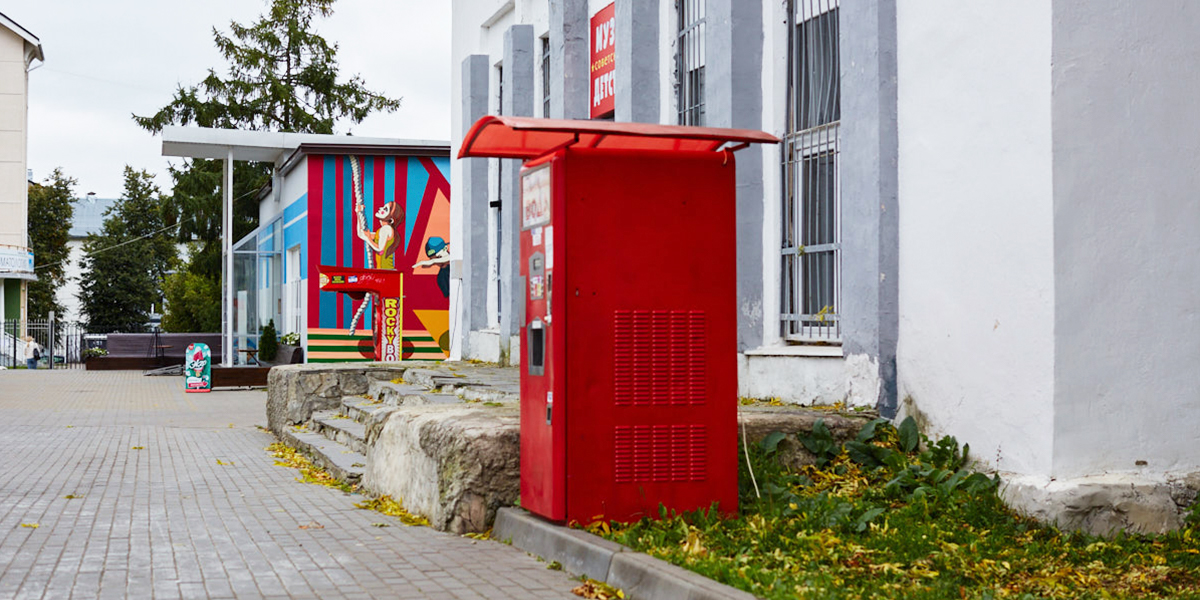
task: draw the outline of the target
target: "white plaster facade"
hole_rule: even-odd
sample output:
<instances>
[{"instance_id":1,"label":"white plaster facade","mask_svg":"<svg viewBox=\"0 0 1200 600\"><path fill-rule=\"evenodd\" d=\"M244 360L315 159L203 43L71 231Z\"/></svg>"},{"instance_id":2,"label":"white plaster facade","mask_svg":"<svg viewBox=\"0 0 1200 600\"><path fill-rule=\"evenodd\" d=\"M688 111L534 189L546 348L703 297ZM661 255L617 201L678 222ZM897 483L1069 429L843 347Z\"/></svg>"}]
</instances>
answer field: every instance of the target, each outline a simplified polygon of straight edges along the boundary
<instances>
[{"instance_id":1,"label":"white plaster facade","mask_svg":"<svg viewBox=\"0 0 1200 600\"><path fill-rule=\"evenodd\" d=\"M900 326L897 363L901 399L911 397L934 431L952 434L971 444L976 457L1013 472L1049 472L1052 450L1054 375L1054 300L1051 132L1051 15L1048 3L1028 0L1021 7L992 3L987 9L948 2L903 4L898 11L900 254Z\"/></svg>"},{"instance_id":2,"label":"white plaster facade","mask_svg":"<svg viewBox=\"0 0 1200 600\"><path fill-rule=\"evenodd\" d=\"M806 404L842 401L915 416L931 436L954 434L981 464L1007 474L1016 504L1036 497L1038 515L1055 515L1045 499L1094 485L1161 485L1200 470L1200 259L1200 87L1200 78L1181 68L1200 58L1200 6L1185 2L1131 3L1024 0L993 2L841 0L842 202L843 265L843 294L853 291L859 312L839 345L789 345L780 333L781 151L768 145L738 153L761 153L761 295L738 298L742 321L761 324L761 334L738 353L741 394ZM543 0L454 0L451 68L459 73L470 55L486 55L493 70L490 111L495 112L495 72L510 25L531 24L537 40L551 28ZM760 128L778 136L786 134L787 2L738 3L761 23L761 60ZM659 123L674 123L675 2L662 1L656 53L659 57ZM459 331L456 340L465 356L496 360L498 337L483 331ZM453 154L464 133L462 77L453 78ZM541 62L535 59L534 116L541 116ZM452 224L456 235L467 235L460 212ZM455 164L454 186L462 185L461 161ZM590 1L589 15L609 3ZM1130 522L1124 516L1096 522Z\"/></svg>"},{"instance_id":3,"label":"white plaster facade","mask_svg":"<svg viewBox=\"0 0 1200 600\"><path fill-rule=\"evenodd\" d=\"M765 194L761 232L762 268L758 276L762 289L761 298L739 299L739 315L756 320L758 336L738 355L740 394L755 397L777 397L785 401L803 404L830 404L841 401L873 407L876 396L859 392L879 388L879 373L861 369L848 369L840 347L787 344L782 340L777 316L780 311L781 152L779 146L765 145L745 149L738 154L760 153ZM451 67L457 75L469 55L487 55L490 71L488 112L496 114L500 108L498 69L503 66L504 34L514 24L532 25L534 34L533 116L543 117L541 41L550 35L549 3L543 0L453 0ZM786 56L787 48L786 7L779 3L764 3L763 22L773 25L763 27L761 74L761 129L781 137L785 131ZM453 356L491 361L501 359L497 290L496 223L491 219L488 224L489 271L487 308L490 327L480 330L461 329L453 338ZM658 2L658 45L646 50L658 55L658 123L677 124L677 103L674 78L676 55L677 18L675 2ZM464 133L462 76L452 77L452 113L451 156L456 156ZM458 202L452 208L452 235L460 239L467 234L463 218L464 202ZM493 200L499 185L498 161L490 159L488 189ZM613 0L585 0L589 18ZM463 189L462 168L452 169L452 188ZM453 308L467 305L452 298Z\"/></svg>"},{"instance_id":4,"label":"white plaster facade","mask_svg":"<svg viewBox=\"0 0 1200 600\"><path fill-rule=\"evenodd\" d=\"M1200 44L1191 33L1200 22L1200 7L1180 2L1141 4L1025 0L966 8L954 2L901 3L897 11L900 234L898 379L901 410L917 416L931 435L950 434L971 445L976 460L1006 475L1005 499L1036 517L1102 534L1117 529L1156 533L1182 525L1178 490L1200 483L1200 370L1200 216L1197 101L1198 78L1174 68L1200 57Z\"/></svg>"},{"instance_id":5,"label":"white plaster facade","mask_svg":"<svg viewBox=\"0 0 1200 600\"><path fill-rule=\"evenodd\" d=\"M0 12L0 215L5 215L0 221L0 259L4 264L0 277L0 313L6 319L26 319L27 281L33 277L31 264L26 268L29 254L28 227L28 178L27 174L28 104L28 73L34 62L44 60L42 48L37 37Z\"/></svg>"}]
</instances>

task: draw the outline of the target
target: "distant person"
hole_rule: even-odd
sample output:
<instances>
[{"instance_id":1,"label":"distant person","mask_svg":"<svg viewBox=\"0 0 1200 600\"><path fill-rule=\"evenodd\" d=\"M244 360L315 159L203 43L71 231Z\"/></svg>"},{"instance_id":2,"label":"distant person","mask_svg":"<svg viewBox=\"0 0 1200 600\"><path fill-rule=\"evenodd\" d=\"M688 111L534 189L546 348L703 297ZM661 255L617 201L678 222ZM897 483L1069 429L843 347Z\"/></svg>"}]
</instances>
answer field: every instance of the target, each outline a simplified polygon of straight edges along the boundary
<instances>
[{"instance_id":1,"label":"distant person","mask_svg":"<svg viewBox=\"0 0 1200 600\"><path fill-rule=\"evenodd\" d=\"M35 370L40 359L42 348L32 337L27 335L24 339L26 343L24 350L24 357L26 361L27 369Z\"/></svg>"}]
</instances>

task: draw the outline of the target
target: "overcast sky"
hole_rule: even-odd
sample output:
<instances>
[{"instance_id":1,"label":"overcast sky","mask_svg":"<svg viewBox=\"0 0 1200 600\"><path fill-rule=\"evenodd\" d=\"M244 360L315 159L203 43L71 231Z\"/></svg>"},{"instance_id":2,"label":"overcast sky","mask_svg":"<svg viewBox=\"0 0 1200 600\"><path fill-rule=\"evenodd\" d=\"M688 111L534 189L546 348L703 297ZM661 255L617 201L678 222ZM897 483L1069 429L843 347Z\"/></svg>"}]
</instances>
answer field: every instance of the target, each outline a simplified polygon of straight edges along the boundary
<instances>
[{"instance_id":1,"label":"overcast sky","mask_svg":"<svg viewBox=\"0 0 1200 600\"><path fill-rule=\"evenodd\" d=\"M161 139L137 127L129 115L149 115L169 102L178 85L198 84L210 66L221 72L225 64L212 43L212 27L227 32L230 20L248 25L267 9L267 0L205 0L199 3L162 0L43 0L8 5L2 12L40 38L47 59L30 74L28 166L40 182L57 166L78 180L77 195L94 192L100 197L118 197L122 189L122 170L126 164L155 173L164 192L169 190L168 159L161 155ZM338 58L343 77L360 73L370 89L404 100L397 113L371 116L357 126L339 125L338 134L351 129L355 135L448 141L450 133L450 2L443 0L340 0L332 17L316 23L316 32L339 46Z\"/></svg>"}]
</instances>

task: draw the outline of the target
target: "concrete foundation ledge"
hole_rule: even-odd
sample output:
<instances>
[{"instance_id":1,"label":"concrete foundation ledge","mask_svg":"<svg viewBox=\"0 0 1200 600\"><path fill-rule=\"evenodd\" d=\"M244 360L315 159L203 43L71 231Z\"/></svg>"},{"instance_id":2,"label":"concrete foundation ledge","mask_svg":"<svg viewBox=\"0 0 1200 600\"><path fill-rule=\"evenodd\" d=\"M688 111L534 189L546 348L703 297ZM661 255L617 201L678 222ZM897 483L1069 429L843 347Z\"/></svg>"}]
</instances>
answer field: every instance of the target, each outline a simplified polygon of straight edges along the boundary
<instances>
[{"instance_id":1,"label":"concrete foundation ledge","mask_svg":"<svg viewBox=\"0 0 1200 600\"><path fill-rule=\"evenodd\" d=\"M633 600L667 598L685 600L754 600L753 595L709 579L698 574L583 531L552 524L519 508L502 508L497 515L493 537L549 561L557 561L570 573L605 582L624 591Z\"/></svg>"},{"instance_id":2,"label":"concrete foundation ledge","mask_svg":"<svg viewBox=\"0 0 1200 600\"><path fill-rule=\"evenodd\" d=\"M1111 536L1120 531L1142 534L1161 534L1181 528L1189 506L1196 501L1200 485L1200 472L1185 476L1154 478L1130 474L1116 474L1060 480L1034 476L1004 476L1000 494L1005 503L1020 513L1068 531L1078 530L1094 535Z\"/></svg>"}]
</instances>

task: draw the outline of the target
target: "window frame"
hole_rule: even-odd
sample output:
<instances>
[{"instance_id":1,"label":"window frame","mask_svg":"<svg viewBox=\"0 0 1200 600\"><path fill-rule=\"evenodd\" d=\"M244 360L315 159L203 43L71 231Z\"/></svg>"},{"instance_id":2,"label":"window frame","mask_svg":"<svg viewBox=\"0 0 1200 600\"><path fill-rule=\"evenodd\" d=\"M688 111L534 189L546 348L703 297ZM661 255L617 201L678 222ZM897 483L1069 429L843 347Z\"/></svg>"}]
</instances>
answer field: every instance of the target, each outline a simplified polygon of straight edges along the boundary
<instances>
[{"instance_id":1,"label":"window frame","mask_svg":"<svg viewBox=\"0 0 1200 600\"><path fill-rule=\"evenodd\" d=\"M550 82L551 84L550 70L551 62L550 41L549 32L540 38L541 44L541 58L540 63L541 67L542 87L542 118L550 118L551 110L551 91Z\"/></svg>"},{"instance_id":2,"label":"window frame","mask_svg":"<svg viewBox=\"0 0 1200 600\"><path fill-rule=\"evenodd\" d=\"M706 121L705 111L706 33L706 0L676 0L676 70L675 77L677 120L679 125L703 126Z\"/></svg>"},{"instance_id":3,"label":"window frame","mask_svg":"<svg viewBox=\"0 0 1200 600\"><path fill-rule=\"evenodd\" d=\"M838 15L834 14L832 29L827 26L825 40L814 42L811 32L801 35L801 27L839 9L839 0L788 0L786 100L786 128L781 149L780 335L785 342L804 344L841 344L841 308L840 51ZM802 77L800 59L812 60L813 52L804 53L798 44L828 43L832 36L832 44L825 46L827 58L832 56L835 78L825 80L819 91L815 86L820 76ZM802 113L800 105L801 82L808 82L810 92L823 92L837 103L823 111L826 118ZM823 156L832 156L832 186L821 186L821 179L810 180L805 171ZM828 265L817 257L821 255L833 256ZM826 188L833 197L821 194ZM817 221L809 217L818 212ZM801 130L802 123L812 125ZM814 303L823 304L818 311ZM823 239L830 233L833 240Z\"/></svg>"}]
</instances>

